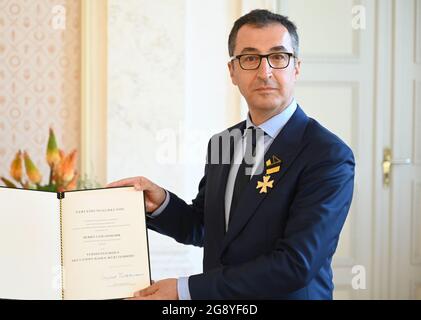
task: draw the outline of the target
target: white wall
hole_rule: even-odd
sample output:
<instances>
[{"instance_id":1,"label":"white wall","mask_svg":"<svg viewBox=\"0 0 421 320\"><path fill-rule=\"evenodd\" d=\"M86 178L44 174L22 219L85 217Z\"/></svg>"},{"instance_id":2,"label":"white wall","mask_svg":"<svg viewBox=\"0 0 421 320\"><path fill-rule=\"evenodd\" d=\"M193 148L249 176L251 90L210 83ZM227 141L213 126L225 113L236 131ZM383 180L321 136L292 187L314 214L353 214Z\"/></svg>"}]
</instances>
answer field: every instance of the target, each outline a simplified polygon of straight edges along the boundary
<instances>
[{"instance_id":1,"label":"white wall","mask_svg":"<svg viewBox=\"0 0 421 320\"><path fill-rule=\"evenodd\" d=\"M185 122L184 127L191 139L183 145L183 154L186 155L184 177L186 195L193 196L197 190L197 180L203 173L203 165L206 155L206 146L211 135L221 131L240 121L239 91L231 84L227 64L229 60L228 47L228 36L233 24L239 13L240 1L226 1L222 0L208 1L186 0L186 30L185 57L186 61L185 96Z\"/></svg>"},{"instance_id":2,"label":"white wall","mask_svg":"<svg viewBox=\"0 0 421 320\"><path fill-rule=\"evenodd\" d=\"M222 130L239 120L239 102L235 88L231 85L227 68L228 54L227 43L228 33L235 19L239 1L225 1L163 0L159 1L137 0L109 0L109 46L108 175L109 181L131 176L144 175L189 202L196 196L198 184L203 174L207 142L212 134ZM180 245L170 239L149 231L151 252L152 276L155 280L167 277L174 277L202 272L202 250Z\"/></svg>"},{"instance_id":3,"label":"white wall","mask_svg":"<svg viewBox=\"0 0 421 320\"><path fill-rule=\"evenodd\" d=\"M109 0L109 91L108 124L109 129L108 142L108 180L112 181L120 178L143 175L166 188L181 195L184 190L182 165L177 163L174 154L168 154L166 159L158 159L159 149L158 137L163 132L168 132L172 138L185 117L184 108L184 85L185 69L184 48L185 38L184 34L185 2L175 0L159 1L137 0ZM158 235L154 232L149 232L152 270L152 276L155 280L165 277L174 277L200 268L200 262L190 261L188 248L177 244L173 240ZM163 165L157 160L164 161L171 163Z\"/></svg>"}]
</instances>

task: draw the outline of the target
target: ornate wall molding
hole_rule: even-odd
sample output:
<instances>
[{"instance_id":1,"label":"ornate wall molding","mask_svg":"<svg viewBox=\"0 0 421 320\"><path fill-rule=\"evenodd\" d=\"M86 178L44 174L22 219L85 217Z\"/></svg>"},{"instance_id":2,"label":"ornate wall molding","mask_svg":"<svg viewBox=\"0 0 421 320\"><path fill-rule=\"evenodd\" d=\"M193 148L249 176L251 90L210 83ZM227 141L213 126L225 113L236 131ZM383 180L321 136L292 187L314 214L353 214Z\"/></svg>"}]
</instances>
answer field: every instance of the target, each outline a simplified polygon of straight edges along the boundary
<instances>
[{"instance_id":1,"label":"ornate wall molding","mask_svg":"<svg viewBox=\"0 0 421 320\"><path fill-rule=\"evenodd\" d=\"M108 27L108 0L82 0L81 9L82 43L82 57L81 106L81 174L102 184L106 183L107 159L107 73L108 39L107 35Z\"/></svg>"}]
</instances>

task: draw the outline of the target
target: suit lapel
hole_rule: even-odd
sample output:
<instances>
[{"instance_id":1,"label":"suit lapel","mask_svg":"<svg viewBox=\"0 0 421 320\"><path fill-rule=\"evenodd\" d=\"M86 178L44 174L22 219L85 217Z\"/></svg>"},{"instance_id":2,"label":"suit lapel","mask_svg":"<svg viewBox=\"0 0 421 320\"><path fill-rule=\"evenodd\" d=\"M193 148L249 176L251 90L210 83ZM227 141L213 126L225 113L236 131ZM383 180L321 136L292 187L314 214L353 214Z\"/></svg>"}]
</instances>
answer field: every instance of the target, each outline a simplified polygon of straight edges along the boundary
<instances>
[{"instance_id":1,"label":"suit lapel","mask_svg":"<svg viewBox=\"0 0 421 320\"><path fill-rule=\"evenodd\" d=\"M296 111L288 122L272 143L264 156L265 162L275 156L279 158L282 162L280 171L270 176L274 187L278 184L304 146L302 140L305 129L308 122L308 118L299 106ZM259 181L263 181L263 178L266 174L266 165L262 174L253 176L250 182L245 189L236 209L234 216L235 217L231 222L228 230L222 244L221 256L230 242L234 239L256 212L259 205L272 190L268 188L267 193L261 193L256 188ZM225 176L224 184L226 185L227 176ZM225 188L223 189L225 195ZM224 199L223 197L217 199Z\"/></svg>"}]
</instances>

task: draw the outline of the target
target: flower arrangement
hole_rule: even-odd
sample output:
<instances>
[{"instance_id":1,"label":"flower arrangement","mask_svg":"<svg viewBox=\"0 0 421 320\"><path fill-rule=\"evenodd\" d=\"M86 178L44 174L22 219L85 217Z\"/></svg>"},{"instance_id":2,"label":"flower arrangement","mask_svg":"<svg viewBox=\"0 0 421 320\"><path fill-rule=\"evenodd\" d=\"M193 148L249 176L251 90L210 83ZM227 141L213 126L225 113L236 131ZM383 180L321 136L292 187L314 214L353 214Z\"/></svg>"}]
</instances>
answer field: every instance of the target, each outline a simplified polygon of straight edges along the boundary
<instances>
[{"instance_id":1,"label":"flower arrangement","mask_svg":"<svg viewBox=\"0 0 421 320\"><path fill-rule=\"evenodd\" d=\"M17 188L19 186L25 189L30 189L46 191L59 192L74 190L79 187L80 183L78 183L79 175L76 169L77 153L76 149L66 155L63 150L59 149L53 129L50 128L46 155L46 159L50 170L50 175L48 184L44 185L41 184L42 178L40 172L31 159L27 152L19 150L11 164L10 169L10 175L14 182L4 177L0 177L1 181L5 184L6 187ZM25 167L26 177L24 176L23 167Z\"/></svg>"}]
</instances>

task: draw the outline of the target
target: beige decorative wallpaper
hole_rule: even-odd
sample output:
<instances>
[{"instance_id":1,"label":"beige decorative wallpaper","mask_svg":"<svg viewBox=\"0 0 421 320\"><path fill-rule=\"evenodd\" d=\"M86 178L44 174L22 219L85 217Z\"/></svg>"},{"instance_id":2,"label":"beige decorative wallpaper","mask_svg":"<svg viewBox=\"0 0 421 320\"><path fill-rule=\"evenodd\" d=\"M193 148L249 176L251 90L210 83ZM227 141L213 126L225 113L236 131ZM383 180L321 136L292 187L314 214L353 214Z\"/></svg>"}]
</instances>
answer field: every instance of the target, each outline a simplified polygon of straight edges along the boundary
<instances>
[{"instance_id":1,"label":"beige decorative wallpaper","mask_svg":"<svg viewBox=\"0 0 421 320\"><path fill-rule=\"evenodd\" d=\"M49 126L53 127L60 147L67 152L74 148L79 148L80 134L80 79L81 51L80 0L0 0L0 175L8 175L10 163L18 149L28 151L43 175L43 183L48 177L48 167L45 160L45 155Z\"/></svg>"}]
</instances>

